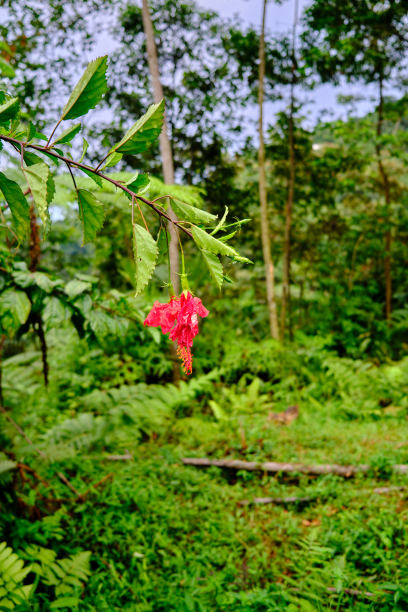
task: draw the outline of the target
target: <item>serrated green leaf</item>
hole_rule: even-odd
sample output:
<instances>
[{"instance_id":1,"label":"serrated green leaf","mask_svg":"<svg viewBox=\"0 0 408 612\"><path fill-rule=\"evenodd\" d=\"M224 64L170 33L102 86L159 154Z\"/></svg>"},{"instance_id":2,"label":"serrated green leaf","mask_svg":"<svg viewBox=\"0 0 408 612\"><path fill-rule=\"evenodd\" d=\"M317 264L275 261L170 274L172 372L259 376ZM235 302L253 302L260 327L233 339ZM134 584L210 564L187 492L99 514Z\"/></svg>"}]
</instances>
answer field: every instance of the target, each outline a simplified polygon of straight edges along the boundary
<instances>
[{"instance_id":1,"label":"serrated green leaf","mask_svg":"<svg viewBox=\"0 0 408 612\"><path fill-rule=\"evenodd\" d=\"M72 279L65 287L65 293L71 298L73 298L92 288L92 285L88 282L80 280Z\"/></svg>"},{"instance_id":2,"label":"serrated green leaf","mask_svg":"<svg viewBox=\"0 0 408 612\"><path fill-rule=\"evenodd\" d=\"M126 184L129 189L135 193L139 193L140 194L145 192L148 188L150 184L150 179L148 175L144 173L140 174L138 173L132 177ZM130 198L131 198L130 194L125 194Z\"/></svg>"},{"instance_id":3,"label":"serrated green leaf","mask_svg":"<svg viewBox=\"0 0 408 612\"><path fill-rule=\"evenodd\" d=\"M212 253L201 249L201 253L213 279L220 290L223 283L224 276L223 278L223 267L217 255L215 255Z\"/></svg>"},{"instance_id":4,"label":"serrated green leaf","mask_svg":"<svg viewBox=\"0 0 408 612\"><path fill-rule=\"evenodd\" d=\"M103 169L114 166L122 159L122 155L123 154L114 152L108 156L106 161L102 167L102 169Z\"/></svg>"},{"instance_id":5,"label":"serrated green leaf","mask_svg":"<svg viewBox=\"0 0 408 612\"><path fill-rule=\"evenodd\" d=\"M36 131L34 135L34 137L40 140L46 141L47 142L48 140L47 136L44 134Z\"/></svg>"},{"instance_id":6,"label":"serrated green leaf","mask_svg":"<svg viewBox=\"0 0 408 612\"><path fill-rule=\"evenodd\" d=\"M47 165L43 162L35 164L23 169L25 174L35 203L44 227L45 232L48 232L50 227L50 218L48 208L48 206L55 192L55 187Z\"/></svg>"},{"instance_id":7,"label":"serrated green leaf","mask_svg":"<svg viewBox=\"0 0 408 612\"><path fill-rule=\"evenodd\" d=\"M0 106L0 122L5 122L11 119L15 118L19 111L20 106L18 98L12 98Z\"/></svg>"},{"instance_id":8,"label":"serrated green leaf","mask_svg":"<svg viewBox=\"0 0 408 612\"><path fill-rule=\"evenodd\" d=\"M0 72L3 76L11 78L15 76L15 72L13 67L6 61L5 62L4 58L0 57Z\"/></svg>"},{"instance_id":9,"label":"serrated green leaf","mask_svg":"<svg viewBox=\"0 0 408 612\"><path fill-rule=\"evenodd\" d=\"M36 128L34 124L30 121L27 127L27 134L26 141L29 142L33 140L35 136L36 132Z\"/></svg>"},{"instance_id":10,"label":"serrated green leaf","mask_svg":"<svg viewBox=\"0 0 408 612\"><path fill-rule=\"evenodd\" d=\"M113 146L110 152L116 152L132 154L136 154L145 151L159 136L162 128L164 117L164 100L161 100L159 103L151 105L148 110L128 131L119 143Z\"/></svg>"},{"instance_id":11,"label":"serrated green leaf","mask_svg":"<svg viewBox=\"0 0 408 612\"><path fill-rule=\"evenodd\" d=\"M79 123L68 128L54 141L54 145L58 143L61 144L70 142L78 133L81 129L81 124Z\"/></svg>"},{"instance_id":12,"label":"serrated green leaf","mask_svg":"<svg viewBox=\"0 0 408 612\"><path fill-rule=\"evenodd\" d=\"M103 183L102 182L102 178L98 175L89 170L88 170L84 168L80 168L81 171L83 172L90 178L100 187L102 187Z\"/></svg>"},{"instance_id":13,"label":"serrated green leaf","mask_svg":"<svg viewBox=\"0 0 408 612\"><path fill-rule=\"evenodd\" d=\"M60 163L60 160L52 155L51 153L44 151L42 151L42 154L46 155L54 164L58 167Z\"/></svg>"},{"instance_id":14,"label":"serrated green leaf","mask_svg":"<svg viewBox=\"0 0 408 612\"><path fill-rule=\"evenodd\" d=\"M136 295L141 293L148 283L154 271L156 264L159 252L156 242L148 231L138 224L133 224L133 247L136 272Z\"/></svg>"},{"instance_id":15,"label":"serrated green leaf","mask_svg":"<svg viewBox=\"0 0 408 612\"><path fill-rule=\"evenodd\" d=\"M63 110L61 120L74 119L84 115L90 110L95 107L107 90L106 74L107 66L107 55L96 59L89 63L82 76L76 85L70 96L68 101Z\"/></svg>"},{"instance_id":16,"label":"serrated green leaf","mask_svg":"<svg viewBox=\"0 0 408 612\"><path fill-rule=\"evenodd\" d=\"M16 232L17 236L20 240L24 239L29 233L30 223L30 207L19 185L0 172L0 188L6 201L7 202L12 216L13 226Z\"/></svg>"},{"instance_id":17,"label":"serrated green leaf","mask_svg":"<svg viewBox=\"0 0 408 612\"><path fill-rule=\"evenodd\" d=\"M41 157L31 152L25 151L24 152L24 161L28 167L38 163L44 163Z\"/></svg>"},{"instance_id":18,"label":"serrated green leaf","mask_svg":"<svg viewBox=\"0 0 408 612\"><path fill-rule=\"evenodd\" d=\"M58 298L55 296L49 296L45 298L44 303L45 307L43 311L43 319L47 330L51 329L59 325L69 319L71 312L69 308Z\"/></svg>"},{"instance_id":19,"label":"serrated green leaf","mask_svg":"<svg viewBox=\"0 0 408 612\"><path fill-rule=\"evenodd\" d=\"M79 158L79 163L82 163L83 160L87 151L89 145L88 144L87 140L84 137L83 142L82 149L82 153L80 159Z\"/></svg>"},{"instance_id":20,"label":"serrated green leaf","mask_svg":"<svg viewBox=\"0 0 408 612\"><path fill-rule=\"evenodd\" d=\"M31 303L24 291L17 291L13 289L9 289L0 294L0 315L1 327L11 336L25 323L31 310Z\"/></svg>"},{"instance_id":21,"label":"serrated green leaf","mask_svg":"<svg viewBox=\"0 0 408 612\"><path fill-rule=\"evenodd\" d=\"M189 204L185 203L180 200L173 198L171 202L171 206L177 217L181 220L189 221L193 223L201 223L205 225L209 225L215 222L218 216L212 214L208 212L197 208Z\"/></svg>"},{"instance_id":22,"label":"serrated green leaf","mask_svg":"<svg viewBox=\"0 0 408 612\"><path fill-rule=\"evenodd\" d=\"M212 253L216 255L219 254L224 255L235 258L240 255L233 248L210 235L206 232L197 226L193 226L192 229L193 238L199 248L203 249Z\"/></svg>"},{"instance_id":23,"label":"serrated green leaf","mask_svg":"<svg viewBox=\"0 0 408 612\"><path fill-rule=\"evenodd\" d=\"M79 215L82 223L83 231L83 245L88 242L93 241L98 231L102 228L105 216L104 208L102 204L95 198L93 194L88 191L83 189L79 189L78 192Z\"/></svg>"}]
</instances>

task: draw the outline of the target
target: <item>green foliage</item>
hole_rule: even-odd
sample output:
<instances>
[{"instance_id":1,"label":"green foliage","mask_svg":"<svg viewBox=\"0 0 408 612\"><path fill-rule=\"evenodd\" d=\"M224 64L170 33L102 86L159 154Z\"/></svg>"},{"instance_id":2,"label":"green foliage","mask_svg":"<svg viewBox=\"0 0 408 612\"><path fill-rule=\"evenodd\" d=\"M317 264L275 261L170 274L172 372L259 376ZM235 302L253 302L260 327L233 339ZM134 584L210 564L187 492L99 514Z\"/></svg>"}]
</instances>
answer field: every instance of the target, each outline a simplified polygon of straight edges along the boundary
<instances>
[{"instance_id":1,"label":"green foliage","mask_svg":"<svg viewBox=\"0 0 408 612\"><path fill-rule=\"evenodd\" d=\"M107 67L107 55L96 59L89 63L85 71L73 90L62 112L61 120L75 119L86 114L99 103L102 97L107 91L106 73ZM61 137L58 142L64 142Z\"/></svg>"},{"instance_id":2,"label":"green foliage","mask_svg":"<svg viewBox=\"0 0 408 612\"><path fill-rule=\"evenodd\" d=\"M137 224L133 224L133 248L136 273L136 295L142 292L148 283L154 271L159 251L156 243L149 232L144 228Z\"/></svg>"},{"instance_id":3,"label":"green foliage","mask_svg":"<svg viewBox=\"0 0 408 612\"><path fill-rule=\"evenodd\" d=\"M18 98L11 98L4 103L0 105L0 123L4 123L15 117L19 111L20 107Z\"/></svg>"},{"instance_id":4,"label":"green foliage","mask_svg":"<svg viewBox=\"0 0 408 612\"><path fill-rule=\"evenodd\" d=\"M136 154L145 151L159 136L162 128L164 116L164 100L161 100L159 103L151 105L146 113L133 125L119 142L111 148L110 153L119 153Z\"/></svg>"},{"instance_id":5,"label":"green foliage","mask_svg":"<svg viewBox=\"0 0 408 612\"><path fill-rule=\"evenodd\" d=\"M28 599L33 588L33 584L25 585L23 583L24 579L31 570L30 566L24 568L24 563L5 542L0 542L0 607L5 610L12 610L18 605L22 603Z\"/></svg>"},{"instance_id":6,"label":"green foliage","mask_svg":"<svg viewBox=\"0 0 408 612\"><path fill-rule=\"evenodd\" d=\"M103 205L98 201L92 193L83 189L78 189L77 193L78 199L79 215L82 223L83 231L83 239L82 243L92 242L95 238L97 233L103 225L105 214Z\"/></svg>"},{"instance_id":7,"label":"green foliage","mask_svg":"<svg viewBox=\"0 0 408 612\"><path fill-rule=\"evenodd\" d=\"M41 162L37 164L33 164L26 168L24 170L33 198L43 224L45 231L49 231L50 225L50 217L48 207L53 198L55 191L54 183L48 167L46 164Z\"/></svg>"},{"instance_id":8,"label":"green foliage","mask_svg":"<svg viewBox=\"0 0 408 612\"><path fill-rule=\"evenodd\" d=\"M17 235L20 240L24 239L28 235L29 225L29 205L19 185L0 172L0 188L7 203L10 209L13 221L13 225Z\"/></svg>"},{"instance_id":9,"label":"green foliage","mask_svg":"<svg viewBox=\"0 0 408 612\"><path fill-rule=\"evenodd\" d=\"M81 128L81 124L79 123L72 126L71 126L65 130L63 132L58 138L54 140L53 145L60 144L64 144L69 142L80 132Z\"/></svg>"}]
</instances>

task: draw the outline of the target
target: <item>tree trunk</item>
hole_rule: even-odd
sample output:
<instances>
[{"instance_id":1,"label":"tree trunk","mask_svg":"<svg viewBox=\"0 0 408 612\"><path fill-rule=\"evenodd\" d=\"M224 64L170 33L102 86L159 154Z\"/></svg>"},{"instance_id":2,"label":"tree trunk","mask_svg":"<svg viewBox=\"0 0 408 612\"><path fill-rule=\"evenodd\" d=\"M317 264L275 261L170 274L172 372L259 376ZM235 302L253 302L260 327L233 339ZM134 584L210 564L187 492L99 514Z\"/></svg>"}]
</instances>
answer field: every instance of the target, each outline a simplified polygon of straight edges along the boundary
<instances>
[{"instance_id":1,"label":"tree trunk","mask_svg":"<svg viewBox=\"0 0 408 612\"><path fill-rule=\"evenodd\" d=\"M295 100L294 93L296 78L296 51L295 47L296 41L296 33L298 10L298 0L295 0L294 16L292 34L292 62L291 71L290 104L288 130L289 168L288 191L285 209L285 224L284 247L283 270L282 304L281 317L281 332L282 340L284 339L286 320L286 314L288 317L289 336L292 341L293 333L291 315L290 275L291 261L291 237L292 213L294 196L295 176L295 153L294 130L294 106Z\"/></svg>"},{"instance_id":2,"label":"tree trunk","mask_svg":"<svg viewBox=\"0 0 408 612\"><path fill-rule=\"evenodd\" d=\"M258 92L259 114L259 147L258 154L259 176L259 189L262 245L265 270L268 310L271 336L275 339L279 340L279 331L275 296L274 275L274 267L271 255L271 244L269 231L266 186L265 161L265 151L263 129L263 111L264 89L265 59L265 48L264 41L266 8L267 0L263 0L263 10L262 23L259 52L259 87Z\"/></svg>"},{"instance_id":3,"label":"tree trunk","mask_svg":"<svg viewBox=\"0 0 408 612\"><path fill-rule=\"evenodd\" d=\"M379 140L382 134L384 97L383 96L383 77L380 73L379 84L379 100L377 116L377 132L376 151L378 167L379 172L383 188L386 210L386 223L388 223L390 212L391 199L389 177L381 158L381 146ZM391 273L392 261L391 257L392 239L391 229L387 229L385 233L385 246L384 265L385 287L385 315L388 322L390 321L392 309L392 277Z\"/></svg>"},{"instance_id":4,"label":"tree trunk","mask_svg":"<svg viewBox=\"0 0 408 612\"><path fill-rule=\"evenodd\" d=\"M142 11L143 25L146 38L146 42L149 68L152 84L155 104L163 98L163 89L161 84L154 33L147 0L142 0ZM179 242L178 231L173 223L169 223L168 227L170 235L169 255L170 265L170 275L172 286L177 295L180 289L179 266ZM164 182L168 184L174 184L174 169L172 152L169 138L166 118L165 117L162 131L160 135L160 147ZM169 203L168 214L172 220L177 221L177 217L172 210Z\"/></svg>"}]
</instances>

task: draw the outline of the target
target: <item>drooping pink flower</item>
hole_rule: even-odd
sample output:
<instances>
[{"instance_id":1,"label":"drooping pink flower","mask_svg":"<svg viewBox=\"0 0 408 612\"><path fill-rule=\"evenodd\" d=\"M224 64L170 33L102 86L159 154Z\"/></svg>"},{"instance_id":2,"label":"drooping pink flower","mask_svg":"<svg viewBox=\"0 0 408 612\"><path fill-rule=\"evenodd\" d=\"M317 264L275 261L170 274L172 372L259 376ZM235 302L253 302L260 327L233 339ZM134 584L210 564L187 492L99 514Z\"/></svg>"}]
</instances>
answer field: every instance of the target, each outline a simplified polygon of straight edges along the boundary
<instances>
[{"instance_id":1,"label":"drooping pink flower","mask_svg":"<svg viewBox=\"0 0 408 612\"><path fill-rule=\"evenodd\" d=\"M193 345L193 339L199 333L198 322L198 316L203 317L208 316L209 312L203 305L200 299L192 296L189 291L185 291L178 297L172 297L168 304L163 304L156 301L144 322L144 325L156 327L161 327L162 332L166 333L170 332L170 339L177 343L177 353L182 362L182 366L186 374L191 374L192 368L192 357L191 348Z\"/></svg>"}]
</instances>

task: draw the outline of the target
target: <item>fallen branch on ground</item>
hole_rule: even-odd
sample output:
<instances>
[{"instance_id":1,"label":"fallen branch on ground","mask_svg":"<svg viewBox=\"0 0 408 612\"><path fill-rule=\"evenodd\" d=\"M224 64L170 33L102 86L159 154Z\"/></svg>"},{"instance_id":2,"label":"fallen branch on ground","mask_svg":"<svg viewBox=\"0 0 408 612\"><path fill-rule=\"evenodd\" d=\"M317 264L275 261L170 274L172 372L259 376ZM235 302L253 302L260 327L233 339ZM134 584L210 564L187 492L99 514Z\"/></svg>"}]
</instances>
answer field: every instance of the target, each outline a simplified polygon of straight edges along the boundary
<instances>
[{"instance_id":1,"label":"fallen branch on ground","mask_svg":"<svg viewBox=\"0 0 408 612\"><path fill-rule=\"evenodd\" d=\"M322 498L317 496L315 497L310 496L308 497L302 497L290 496L288 497L263 497L255 498L252 500L242 500L238 502L238 505L243 506L254 504L272 504L276 505L299 504L299 505L314 502L321 502ZM359 494L368 494L372 493L377 494L386 494L391 492L402 491L408 488L404 486L393 486L389 487L381 487L370 490L360 490L356 492ZM327 493L326 495L323 497L327 497Z\"/></svg>"},{"instance_id":2,"label":"fallen branch on ground","mask_svg":"<svg viewBox=\"0 0 408 612\"><path fill-rule=\"evenodd\" d=\"M261 463L230 459L187 458L181 458L182 463L186 465L191 465L199 467L209 467L213 466L235 470L256 471L260 471L270 473L298 473L314 475L333 474L339 475L345 477L351 477L359 473L366 473L370 471L371 466L365 464L356 466L344 466L336 464L309 465L287 463L267 462ZM408 473L408 465L402 464L391 465L392 470L397 473Z\"/></svg>"}]
</instances>

